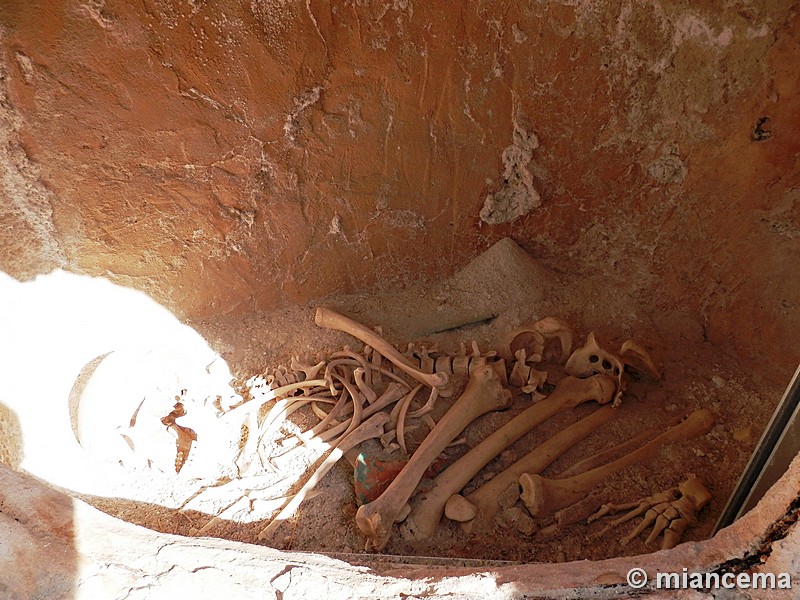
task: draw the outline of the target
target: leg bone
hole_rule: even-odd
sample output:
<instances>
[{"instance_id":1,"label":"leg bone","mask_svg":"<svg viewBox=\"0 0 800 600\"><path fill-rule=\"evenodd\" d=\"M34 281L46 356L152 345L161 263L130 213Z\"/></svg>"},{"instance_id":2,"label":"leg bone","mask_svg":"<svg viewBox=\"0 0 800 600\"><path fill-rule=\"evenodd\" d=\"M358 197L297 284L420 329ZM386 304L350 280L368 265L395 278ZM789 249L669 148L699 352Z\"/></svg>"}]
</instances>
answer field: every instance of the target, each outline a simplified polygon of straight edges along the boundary
<instances>
[{"instance_id":1,"label":"leg bone","mask_svg":"<svg viewBox=\"0 0 800 600\"><path fill-rule=\"evenodd\" d=\"M445 504L452 495L458 493L486 464L532 429L558 412L591 400L606 403L610 401L615 391L613 380L604 374L585 379L566 377L561 380L551 395L522 412L485 439L453 464L435 479L433 489L422 495L412 508L412 513L406 521L407 534L416 539L424 539L432 535L443 514Z\"/></svg>"},{"instance_id":2,"label":"leg bone","mask_svg":"<svg viewBox=\"0 0 800 600\"><path fill-rule=\"evenodd\" d=\"M681 423L671 428L640 448L621 458L608 464L569 478L556 480L544 478L534 473L521 475L519 481L522 488L522 498L534 518L549 516L556 511L579 500L595 486L614 473L632 464L646 460L658 451L660 447L670 442L683 441L706 433L711 430L715 422L713 414L708 409L701 409L693 413Z\"/></svg>"},{"instance_id":3,"label":"leg bone","mask_svg":"<svg viewBox=\"0 0 800 600\"><path fill-rule=\"evenodd\" d=\"M537 447L532 451L466 497L476 508L476 518L464 525L465 531L474 532L491 523L501 507L498 503L498 497L510 486L516 483L522 474L528 472L540 472L571 447L594 431L614 416L617 412L609 405L605 405L590 415L571 425Z\"/></svg>"},{"instance_id":4,"label":"leg bone","mask_svg":"<svg viewBox=\"0 0 800 600\"><path fill-rule=\"evenodd\" d=\"M375 501L360 507L356 516L356 523L359 528L370 540L373 547L378 550L383 549L388 542L392 527L400 511L408 501L427 468L453 439L471 422L479 416L493 410L508 408L512 396L501 384L496 372L488 365L474 371L464 392L426 438L414 454L406 466L380 497Z\"/></svg>"}]
</instances>

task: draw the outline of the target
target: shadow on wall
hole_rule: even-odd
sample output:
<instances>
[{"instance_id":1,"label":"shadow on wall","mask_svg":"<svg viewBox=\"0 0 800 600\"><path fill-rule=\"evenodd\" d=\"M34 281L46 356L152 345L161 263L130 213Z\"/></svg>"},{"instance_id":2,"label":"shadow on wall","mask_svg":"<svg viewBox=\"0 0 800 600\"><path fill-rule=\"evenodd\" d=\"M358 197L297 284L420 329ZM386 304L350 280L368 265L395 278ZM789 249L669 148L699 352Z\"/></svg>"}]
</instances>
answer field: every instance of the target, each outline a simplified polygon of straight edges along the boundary
<instances>
[{"instance_id":1,"label":"shadow on wall","mask_svg":"<svg viewBox=\"0 0 800 600\"><path fill-rule=\"evenodd\" d=\"M73 503L71 498L20 472L15 471L5 464L0 463L0 599L18 599L39 598L68 599L76 596L75 583L79 572L73 516Z\"/></svg>"},{"instance_id":2,"label":"shadow on wall","mask_svg":"<svg viewBox=\"0 0 800 600\"><path fill-rule=\"evenodd\" d=\"M75 597L79 567L78 552L76 548L73 503L70 497L17 470L22 462L22 430L17 414L0 401L0 600L38 598L70 599Z\"/></svg>"}]
</instances>

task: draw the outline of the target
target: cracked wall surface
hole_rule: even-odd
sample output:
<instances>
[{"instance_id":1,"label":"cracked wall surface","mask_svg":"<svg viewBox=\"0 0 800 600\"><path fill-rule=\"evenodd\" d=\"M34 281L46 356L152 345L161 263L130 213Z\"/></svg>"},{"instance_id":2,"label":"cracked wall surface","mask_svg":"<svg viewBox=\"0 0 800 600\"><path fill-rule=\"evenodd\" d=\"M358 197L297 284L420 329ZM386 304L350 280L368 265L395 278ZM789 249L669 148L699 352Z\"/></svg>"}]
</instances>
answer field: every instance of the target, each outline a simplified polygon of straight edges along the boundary
<instances>
[{"instance_id":1,"label":"cracked wall surface","mask_svg":"<svg viewBox=\"0 0 800 600\"><path fill-rule=\"evenodd\" d=\"M147 292L183 317L203 318L242 314L359 290L390 290L448 275L503 236L510 236L552 269L575 276L602 274L615 295L658 314L689 313L707 338L789 375L798 358L800 289L797 276L800 205L798 62L800 25L794 1L734 0L712 3L619 0L449 3L396 1L264 0L236 3L160 0L9 0L0 5L0 112L3 191L0 268L22 279L61 265L75 272L102 275Z\"/></svg>"}]
</instances>

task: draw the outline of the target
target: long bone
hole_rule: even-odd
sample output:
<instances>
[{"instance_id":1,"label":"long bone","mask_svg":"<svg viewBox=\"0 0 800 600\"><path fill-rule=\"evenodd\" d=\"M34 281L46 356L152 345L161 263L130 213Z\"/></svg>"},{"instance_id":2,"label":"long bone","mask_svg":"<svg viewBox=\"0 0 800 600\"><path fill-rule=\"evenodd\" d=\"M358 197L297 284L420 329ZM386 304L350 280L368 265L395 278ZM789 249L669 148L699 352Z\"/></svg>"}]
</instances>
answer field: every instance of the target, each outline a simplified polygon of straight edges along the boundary
<instances>
[{"instance_id":1,"label":"long bone","mask_svg":"<svg viewBox=\"0 0 800 600\"><path fill-rule=\"evenodd\" d=\"M608 421L616 414L616 410L609 405L604 405L586 417L569 426L538 446L529 453L466 497L476 510L476 515L473 520L463 523L462 527L469 533L478 530L491 523L501 507L498 503L498 496L511 486L516 484L521 474L531 472L538 473L542 471L563 453Z\"/></svg>"},{"instance_id":2,"label":"long bone","mask_svg":"<svg viewBox=\"0 0 800 600\"><path fill-rule=\"evenodd\" d=\"M439 372L431 374L424 373L413 366L411 362L385 340L368 328L328 308L318 307L315 316L315 323L321 327L342 331L355 337L376 350L399 368L418 381L430 387L437 388L441 397L448 397L452 395L453 390L450 379L446 373Z\"/></svg>"},{"instance_id":3,"label":"long bone","mask_svg":"<svg viewBox=\"0 0 800 600\"><path fill-rule=\"evenodd\" d=\"M678 441L684 441L707 433L714 426L715 418L709 410L702 409L692 413L681 423L672 427L638 449L612 462L569 478L555 480L544 478L537 474L522 474L519 479L522 490L521 497L533 517L549 517L558 510L578 501L594 487L619 470L636 463L645 461L656 453L665 444Z\"/></svg>"},{"instance_id":4,"label":"long bone","mask_svg":"<svg viewBox=\"0 0 800 600\"><path fill-rule=\"evenodd\" d=\"M602 404L608 403L614 394L615 388L614 381L603 373L586 379L567 376L559 382L552 394L519 414L489 436L440 474L434 481L434 487L428 492L419 496L405 525L405 533L414 539L425 539L432 535L443 514L447 500L462 489L479 471L495 457L535 427L562 410L575 407L585 402L594 400Z\"/></svg>"},{"instance_id":5,"label":"long bone","mask_svg":"<svg viewBox=\"0 0 800 600\"><path fill-rule=\"evenodd\" d=\"M595 468L610 462L623 455L643 445L651 439L655 438L658 433L658 429L654 427L642 431L624 442L592 455L572 465L559 474L559 478L567 478ZM665 424L669 427L678 424L683 418L677 418Z\"/></svg>"},{"instance_id":6,"label":"long bone","mask_svg":"<svg viewBox=\"0 0 800 600\"><path fill-rule=\"evenodd\" d=\"M378 437L383 433L383 429L389 417L385 412L379 412L355 428L351 433L344 437L330 453L298 492L280 512L258 535L258 540L262 541L270 537L283 521L291 517L306 497L346 452L364 441Z\"/></svg>"},{"instance_id":7,"label":"long bone","mask_svg":"<svg viewBox=\"0 0 800 600\"><path fill-rule=\"evenodd\" d=\"M392 527L428 467L446 447L470 423L479 416L491 411L509 407L511 402L511 393L503 387L498 374L488 365L476 369L472 374L464 391L423 441L404 468L378 499L360 507L356 515L356 525L369 539L368 543L379 551L385 547L391 534Z\"/></svg>"}]
</instances>

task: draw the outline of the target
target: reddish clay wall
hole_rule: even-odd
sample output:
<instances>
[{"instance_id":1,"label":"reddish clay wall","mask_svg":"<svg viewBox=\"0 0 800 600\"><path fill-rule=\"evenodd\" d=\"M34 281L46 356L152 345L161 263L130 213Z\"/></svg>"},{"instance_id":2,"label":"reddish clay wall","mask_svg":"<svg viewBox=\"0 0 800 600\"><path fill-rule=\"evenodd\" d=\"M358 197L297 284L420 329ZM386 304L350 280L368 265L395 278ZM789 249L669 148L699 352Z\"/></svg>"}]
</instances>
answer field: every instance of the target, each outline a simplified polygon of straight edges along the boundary
<instances>
[{"instance_id":1,"label":"reddish clay wall","mask_svg":"<svg viewBox=\"0 0 800 600\"><path fill-rule=\"evenodd\" d=\"M146 291L182 316L199 318L269 309L338 292L396 288L448 274L506 234L555 270L573 275L605 272L610 288L665 317L682 310L702 325L705 337L789 375L799 358L800 170L797 163L800 125L798 13L792 0L708 2L632 1L448 2L309 0L254 0L248 3L159 0L8 0L0 5L0 170L5 198L0 210L0 268L21 279L61 266L72 271L102 275Z\"/></svg>"}]
</instances>

